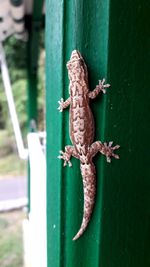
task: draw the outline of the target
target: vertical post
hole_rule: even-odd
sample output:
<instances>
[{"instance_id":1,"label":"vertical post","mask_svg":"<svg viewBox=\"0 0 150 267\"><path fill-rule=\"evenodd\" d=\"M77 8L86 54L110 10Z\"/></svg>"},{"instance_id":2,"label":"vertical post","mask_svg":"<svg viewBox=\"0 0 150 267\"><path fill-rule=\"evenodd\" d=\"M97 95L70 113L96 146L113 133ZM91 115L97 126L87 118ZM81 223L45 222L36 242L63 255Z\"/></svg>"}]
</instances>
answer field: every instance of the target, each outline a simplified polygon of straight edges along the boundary
<instances>
[{"instance_id":1,"label":"vertical post","mask_svg":"<svg viewBox=\"0 0 150 267\"><path fill-rule=\"evenodd\" d=\"M37 120L37 59L33 68L33 60L32 56L33 50L33 29L32 32L30 27L29 32L29 38L27 46L28 51L27 52L28 57L27 58L28 79L28 88L27 86L28 92L28 103L27 101L28 109L28 126L29 132L33 132L35 130L32 125L33 125L33 121L36 126ZM28 162L28 211L30 211L30 167Z\"/></svg>"},{"instance_id":2,"label":"vertical post","mask_svg":"<svg viewBox=\"0 0 150 267\"><path fill-rule=\"evenodd\" d=\"M149 249L148 240L149 226L150 178L149 157L150 143L148 142L150 134L150 127L148 127L150 119L149 105L150 101L150 81L148 72L149 68L148 56L149 52L148 38L149 26L148 5L141 0L118 1L114 0L85 1L81 0L63 1L47 0L46 13L46 53L47 57L46 68L47 79L46 98L47 144L47 237L48 267L86 267L149 267ZM111 85L106 96L102 96L90 104L94 115L96 128L95 135L95 140L107 141L112 140L121 145L119 161L112 160L112 164L108 164L102 156L98 155L94 161L96 168L97 184L96 201L93 215L87 230L79 240L73 242L72 238L79 228L82 219L83 207L83 189L79 165L77 159L72 159L73 168L63 168L63 164L57 158L60 149L64 149L64 145L70 145L68 115L67 109L61 115L57 110L57 101L62 97L67 100L68 94L68 79L66 64L73 49L78 49L86 61L89 73L89 82L91 91L95 87L99 79L105 77Z\"/></svg>"},{"instance_id":3,"label":"vertical post","mask_svg":"<svg viewBox=\"0 0 150 267\"><path fill-rule=\"evenodd\" d=\"M90 0L86 1L82 0L72 1L60 0L56 1L52 0L47 0L46 12L46 73L47 77L46 102L47 140L47 223L48 253L48 267L58 267L62 266L69 267L85 266L98 267L99 265L100 233L101 229L102 199L103 169L101 167L103 162L100 156L95 161L97 172L97 196L94 210L92 218L87 230L79 240L73 242L72 239L79 229L81 223L83 212L83 187L79 164L79 161L72 158L73 168L63 168L63 163L57 159L59 152L66 145L70 144L69 130L68 109L61 113L57 111L58 101L61 97L68 99L68 76L66 64L70 57L72 50L77 49L81 52L88 66L90 87L92 90L101 78L107 78L108 35L109 1L92 1ZM105 116L105 96L103 96L92 104L92 108L97 126L95 140L104 140Z\"/></svg>"},{"instance_id":4,"label":"vertical post","mask_svg":"<svg viewBox=\"0 0 150 267\"><path fill-rule=\"evenodd\" d=\"M31 211L29 215L30 237L30 243L31 263L32 267L47 267L46 235L46 176L45 155L42 149L39 138L38 133L28 133L28 139L29 157L31 165L30 169L31 181Z\"/></svg>"},{"instance_id":5,"label":"vertical post","mask_svg":"<svg viewBox=\"0 0 150 267\"><path fill-rule=\"evenodd\" d=\"M37 73L38 65L39 45L39 37L41 26L42 14L43 0L37 1L39 0L35 0L33 6L33 12L31 20L28 31L29 33L29 38L27 48L27 53L28 57L27 61L28 77L28 89L27 87L28 93L28 127L29 131L33 132L36 128L37 124L38 109L37 104L37 99L38 95L37 84L38 80ZM30 171L28 167L28 188L29 212L30 210Z\"/></svg>"}]
</instances>

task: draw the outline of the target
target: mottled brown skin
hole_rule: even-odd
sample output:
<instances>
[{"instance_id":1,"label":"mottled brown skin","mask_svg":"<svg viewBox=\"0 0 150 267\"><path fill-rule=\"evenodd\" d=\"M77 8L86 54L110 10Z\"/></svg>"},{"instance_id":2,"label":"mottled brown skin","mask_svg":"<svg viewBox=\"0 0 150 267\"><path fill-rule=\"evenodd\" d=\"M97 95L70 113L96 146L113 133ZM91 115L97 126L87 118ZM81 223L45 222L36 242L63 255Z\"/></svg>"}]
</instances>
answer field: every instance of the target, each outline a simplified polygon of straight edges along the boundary
<instances>
[{"instance_id":1,"label":"mottled brown skin","mask_svg":"<svg viewBox=\"0 0 150 267\"><path fill-rule=\"evenodd\" d=\"M70 82L69 87L69 91L70 97L64 102L62 98L59 102L60 105L58 109L62 112L64 108L68 107L70 104L70 136L73 146L65 146L65 152L61 151L59 158L64 159L64 167L68 163L71 168L72 165L70 161L71 156L73 156L80 160L80 166L81 172L83 179L84 201L83 218L80 229L76 235L73 239L74 240L78 239L82 235L86 228L90 220L93 209L95 198L96 188L95 167L92 161L92 159L98 151L99 152L105 155L108 162L111 162L111 157L119 158L120 157L112 152L120 147L118 145L112 148L112 141L108 145L105 143L103 144L99 141L93 143L94 137L94 121L92 113L89 104L89 98L93 99L101 92L105 93L105 88L109 87L109 84L104 85L105 80L99 81L99 83L93 91L89 91L88 78L88 74L86 65L80 53L76 50L74 50L71 55L70 61L67 64L69 78Z\"/></svg>"}]
</instances>

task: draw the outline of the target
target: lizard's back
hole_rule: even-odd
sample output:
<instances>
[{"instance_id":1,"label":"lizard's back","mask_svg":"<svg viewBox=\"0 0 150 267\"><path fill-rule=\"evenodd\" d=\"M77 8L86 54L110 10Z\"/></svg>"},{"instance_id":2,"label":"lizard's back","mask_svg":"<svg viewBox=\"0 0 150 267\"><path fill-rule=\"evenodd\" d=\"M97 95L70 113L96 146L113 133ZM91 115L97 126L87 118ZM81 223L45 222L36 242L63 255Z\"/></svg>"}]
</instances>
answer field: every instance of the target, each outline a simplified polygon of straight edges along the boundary
<instances>
[{"instance_id":1,"label":"lizard's back","mask_svg":"<svg viewBox=\"0 0 150 267\"><path fill-rule=\"evenodd\" d=\"M73 146L65 146L65 152L60 151L61 155L58 157L64 159L64 167L68 163L71 167L70 157L73 156L80 160L80 166L83 182L84 198L83 217L81 225L79 230L73 239L74 240L78 239L84 232L90 220L93 209L95 199L96 187L95 167L92 161L93 156L98 152L100 152L106 156L108 162L110 162L110 157L112 156L116 158L120 157L112 152L120 146L111 147L112 143L111 141L108 146L104 142L104 145L99 141L93 143L94 135L94 123L92 114L89 105L89 98L93 99L101 92L99 91L105 92L105 88L109 87L109 85L104 85L105 79L101 80L99 84L94 90L93 93L89 92L87 67L80 53L76 50L74 50L71 55L71 57L67 64L69 80L70 80L69 91L70 97L64 102L59 100L60 106L60 112L70 104L70 136Z\"/></svg>"},{"instance_id":2,"label":"lizard's back","mask_svg":"<svg viewBox=\"0 0 150 267\"><path fill-rule=\"evenodd\" d=\"M86 155L87 153L88 147L92 144L94 137L94 123L93 116L91 110L89 106L89 99L88 97L86 88L82 88L88 85L84 84L83 86L81 83L77 82L74 83L69 85L73 88L71 88L72 96L71 94L70 115L70 134L71 140L76 150L79 154L83 154Z\"/></svg>"}]
</instances>

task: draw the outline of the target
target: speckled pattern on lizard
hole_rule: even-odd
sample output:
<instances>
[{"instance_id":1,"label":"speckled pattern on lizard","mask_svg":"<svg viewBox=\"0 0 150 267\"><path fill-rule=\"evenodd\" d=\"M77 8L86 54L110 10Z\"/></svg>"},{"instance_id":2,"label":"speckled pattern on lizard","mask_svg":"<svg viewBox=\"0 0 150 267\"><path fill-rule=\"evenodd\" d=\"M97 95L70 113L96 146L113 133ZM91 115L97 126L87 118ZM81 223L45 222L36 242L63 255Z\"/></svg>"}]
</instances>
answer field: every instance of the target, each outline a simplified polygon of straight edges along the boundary
<instances>
[{"instance_id":1,"label":"speckled pattern on lizard","mask_svg":"<svg viewBox=\"0 0 150 267\"><path fill-rule=\"evenodd\" d=\"M105 83L105 79L99 82L99 83L93 91L89 90L88 78L88 74L87 67L82 56L79 51L75 50L71 53L71 57L67 64L68 74L70 83L69 86L69 97L65 102L62 98L59 102L59 111L61 112L70 105L70 124L69 128L70 132L70 138L73 146L65 146L65 152L61 151L59 158L64 160L64 166L69 165L70 168L72 165L70 160L71 156L72 156L80 160L80 167L83 180L84 199L83 218L80 229L79 230L73 239L74 240L78 239L83 233L86 229L90 219L92 213L95 200L96 188L96 172L95 167L92 160L95 155L99 152L106 156L106 160L110 163L112 157L119 159L118 155L113 152L121 146L117 145L112 147L113 142L105 143L103 144L99 141L93 142L95 129L93 116L89 105L90 99L94 99L100 92L106 93L106 89L111 85Z\"/></svg>"}]
</instances>

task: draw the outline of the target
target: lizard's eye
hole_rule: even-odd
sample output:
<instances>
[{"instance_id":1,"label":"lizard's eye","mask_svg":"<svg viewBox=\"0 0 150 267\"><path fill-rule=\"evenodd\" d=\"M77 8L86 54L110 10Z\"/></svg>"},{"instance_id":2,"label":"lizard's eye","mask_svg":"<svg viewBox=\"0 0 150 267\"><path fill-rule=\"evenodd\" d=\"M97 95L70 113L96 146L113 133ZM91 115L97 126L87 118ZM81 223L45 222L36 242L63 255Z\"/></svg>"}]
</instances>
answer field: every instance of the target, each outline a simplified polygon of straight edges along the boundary
<instances>
[{"instance_id":1,"label":"lizard's eye","mask_svg":"<svg viewBox=\"0 0 150 267\"><path fill-rule=\"evenodd\" d=\"M84 63L83 59L80 59L79 61L80 65L84 65Z\"/></svg>"}]
</instances>

